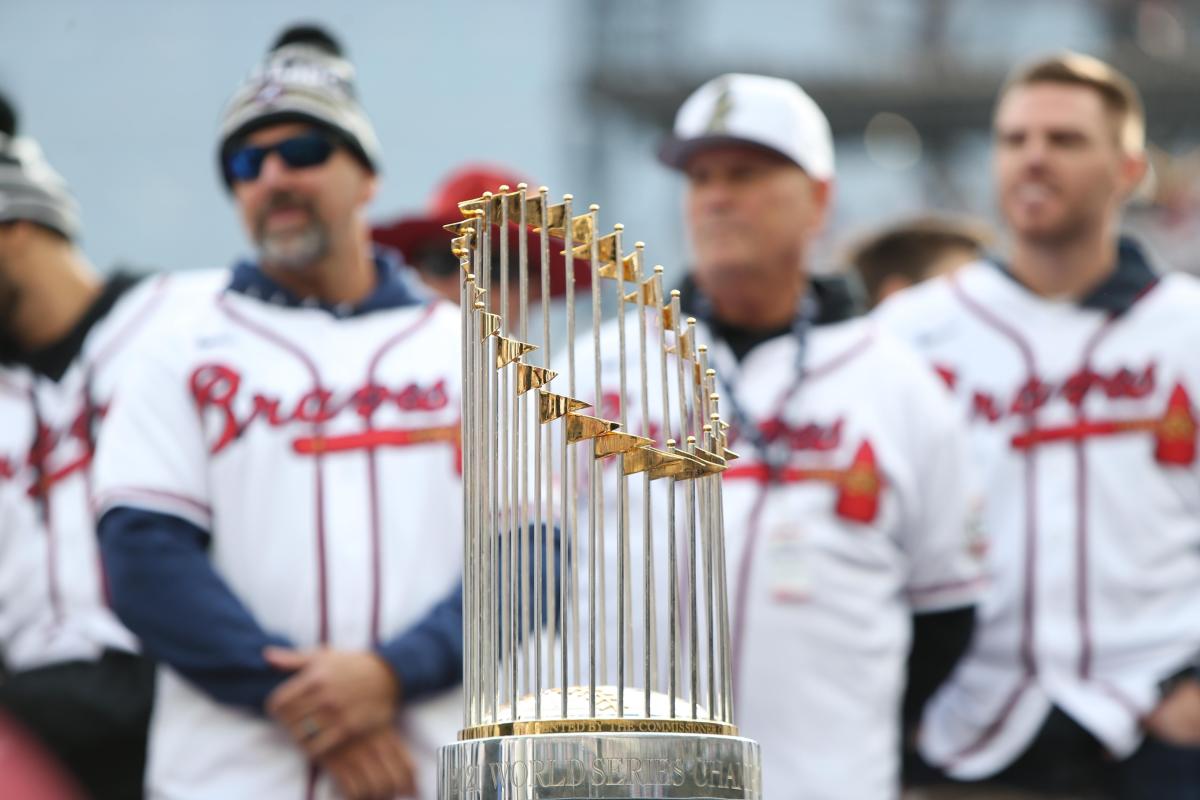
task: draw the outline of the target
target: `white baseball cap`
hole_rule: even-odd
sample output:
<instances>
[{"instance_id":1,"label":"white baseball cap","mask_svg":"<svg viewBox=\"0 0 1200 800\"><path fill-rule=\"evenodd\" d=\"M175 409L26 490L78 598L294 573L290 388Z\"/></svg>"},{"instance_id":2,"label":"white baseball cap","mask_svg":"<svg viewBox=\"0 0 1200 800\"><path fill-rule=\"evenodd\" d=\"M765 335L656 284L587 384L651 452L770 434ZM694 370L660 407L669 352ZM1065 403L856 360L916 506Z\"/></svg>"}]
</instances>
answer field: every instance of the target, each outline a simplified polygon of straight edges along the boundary
<instances>
[{"instance_id":1,"label":"white baseball cap","mask_svg":"<svg viewBox=\"0 0 1200 800\"><path fill-rule=\"evenodd\" d=\"M834 178L834 155L831 131L827 118L810 96L791 80L759 75L731 73L716 78L699 87L683 104L676 115L673 134L659 149L661 162L681 170L689 157L699 149L724 144L747 144L763 148L784 156L802 168L812 178L823 181Z\"/></svg>"}]
</instances>

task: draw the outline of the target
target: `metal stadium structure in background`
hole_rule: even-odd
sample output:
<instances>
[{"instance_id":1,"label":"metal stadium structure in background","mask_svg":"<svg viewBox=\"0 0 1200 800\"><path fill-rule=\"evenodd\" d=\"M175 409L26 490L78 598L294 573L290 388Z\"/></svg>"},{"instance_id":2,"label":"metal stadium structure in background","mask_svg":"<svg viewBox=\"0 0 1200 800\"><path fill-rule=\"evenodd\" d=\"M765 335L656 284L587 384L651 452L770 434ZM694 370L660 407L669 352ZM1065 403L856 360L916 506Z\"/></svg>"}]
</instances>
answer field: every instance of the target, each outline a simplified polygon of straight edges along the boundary
<instances>
[{"instance_id":1,"label":"metal stadium structure in background","mask_svg":"<svg viewBox=\"0 0 1200 800\"><path fill-rule=\"evenodd\" d=\"M601 235L596 205L575 216L570 195L551 205L546 188L530 193L524 185L460 203L464 220L449 226L462 269L464 548L464 726L457 742L441 749L438 797L461 800L501 798L761 798L758 745L737 735L733 722L721 475L730 458L713 372L695 333L695 321L682 319L677 291L664 296L662 267L646 270L641 242L625 254L622 225ZM588 292L592 345L576 349L576 293ZM605 419L580 389L594 397L607 385L617 390L616 419ZM606 299L618 318L613 337L602 337L601 309ZM565 283L565 316L550 311L551 283ZM590 286L575 286L576 262L589 265ZM530 327L540 325L540 347L530 343ZM639 409L631 431L626 407ZM541 272L530 275L531 252Z\"/></svg>"}]
</instances>

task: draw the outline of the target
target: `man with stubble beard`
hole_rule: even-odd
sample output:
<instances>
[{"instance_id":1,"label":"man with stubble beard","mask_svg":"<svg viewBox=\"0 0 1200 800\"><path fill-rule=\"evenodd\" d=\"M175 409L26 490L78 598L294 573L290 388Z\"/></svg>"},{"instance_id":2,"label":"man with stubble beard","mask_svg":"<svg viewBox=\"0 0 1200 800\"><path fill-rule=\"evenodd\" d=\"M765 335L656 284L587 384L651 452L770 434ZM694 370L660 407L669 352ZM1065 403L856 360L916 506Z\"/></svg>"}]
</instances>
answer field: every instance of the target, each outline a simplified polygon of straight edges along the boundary
<instances>
[{"instance_id":1,"label":"man with stubble beard","mask_svg":"<svg viewBox=\"0 0 1200 800\"><path fill-rule=\"evenodd\" d=\"M1013 244L1005 260L979 260L954 274L901 293L880 308L879 317L918 346L950 385L970 423L973 450L985 476L983 519L992 581L981 608L979 632L959 669L930 703L922 731L923 781L943 784L930 797L985 798L1011 788L1039 797L1116 797L1122 800L1188 800L1200 797L1200 485L1195 398L1200 397L1200 284L1181 274L1160 275L1139 243L1119 235L1122 208L1145 174L1145 117L1135 85L1109 65L1087 56L1066 53L1020 66L1001 90L995 109L993 165L999 204Z\"/></svg>"},{"instance_id":2,"label":"man with stubble beard","mask_svg":"<svg viewBox=\"0 0 1200 800\"><path fill-rule=\"evenodd\" d=\"M229 286L174 335L155 343L123 385L100 444L96 501L114 608L161 664L147 778L152 795L165 798L260 797L434 797L434 749L450 739L462 717L457 692L432 697L457 683L461 672L461 489L458 455L459 320L455 309L416 290L405 272L371 250L364 210L376 191L382 152L356 93L353 67L329 33L307 26L287 30L229 102L222 120L218 163L257 256L236 265Z\"/></svg>"}]
</instances>

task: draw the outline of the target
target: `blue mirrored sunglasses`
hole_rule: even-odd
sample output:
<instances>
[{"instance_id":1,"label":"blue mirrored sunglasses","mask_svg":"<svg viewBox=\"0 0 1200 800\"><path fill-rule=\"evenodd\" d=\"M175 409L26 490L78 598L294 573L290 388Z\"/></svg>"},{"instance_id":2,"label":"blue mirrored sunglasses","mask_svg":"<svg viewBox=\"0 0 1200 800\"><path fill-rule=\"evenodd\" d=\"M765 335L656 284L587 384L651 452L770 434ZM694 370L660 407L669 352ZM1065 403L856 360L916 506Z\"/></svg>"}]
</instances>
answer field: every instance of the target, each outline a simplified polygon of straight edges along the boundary
<instances>
[{"instance_id":1,"label":"blue mirrored sunglasses","mask_svg":"<svg viewBox=\"0 0 1200 800\"><path fill-rule=\"evenodd\" d=\"M327 161L336 145L327 137L314 133L308 133L264 146L244 146L232 152L227 158L227 170L234 181L252 181L258 178L266 157L273 152L277 153L289 168L304 168L316 166Z\"/></svg>"}]
</instances>

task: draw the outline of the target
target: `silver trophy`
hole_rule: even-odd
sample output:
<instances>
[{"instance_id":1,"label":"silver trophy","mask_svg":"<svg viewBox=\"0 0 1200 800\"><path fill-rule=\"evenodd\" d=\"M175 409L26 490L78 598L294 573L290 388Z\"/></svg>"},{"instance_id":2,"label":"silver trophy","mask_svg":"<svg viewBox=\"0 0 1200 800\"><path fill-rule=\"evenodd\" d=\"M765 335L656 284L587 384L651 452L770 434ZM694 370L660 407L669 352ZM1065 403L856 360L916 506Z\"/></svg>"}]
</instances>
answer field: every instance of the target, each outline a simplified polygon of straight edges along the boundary
<instances>
[{"instance_id":1,"label":"silver trophy","mask_svg":"<svg viewBox=\"0 0 1200 800\"><path fill-rule=\"evenodd\" d=\"M546 188L531 193L523 184L459 204L465 219L448 227L462 268L464 548L464 725L457 742L441 749L438 793L442 800L629 798L762 798L758 744L738 736L733 720L721 474L732 457L705 348L696 344L694 320L682 320L677 292L664 299L662 267L645 270L641 242L625 255L620 224L601 236L596 205L575 216L570 195L551 205ZM593 369L585 381L576 364L576 266L590 282ZM616 419L606 419L575 392L587 382L596 398L609 385L622 397ZM601 308L607 300L617 317L614 342L601 334ZM551 285L565 283L565 316L550 313ZM531 306L540 313L541 347L530 343ZM530 246L539 248L540 275L530 276ZM551 370L554 343L562 346L560 371ZM637 403L636 431L630 431L626 408Z\"/></svg>"}]
</instances>

